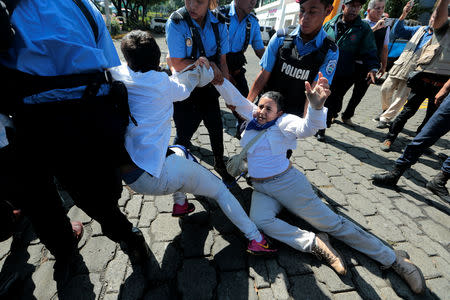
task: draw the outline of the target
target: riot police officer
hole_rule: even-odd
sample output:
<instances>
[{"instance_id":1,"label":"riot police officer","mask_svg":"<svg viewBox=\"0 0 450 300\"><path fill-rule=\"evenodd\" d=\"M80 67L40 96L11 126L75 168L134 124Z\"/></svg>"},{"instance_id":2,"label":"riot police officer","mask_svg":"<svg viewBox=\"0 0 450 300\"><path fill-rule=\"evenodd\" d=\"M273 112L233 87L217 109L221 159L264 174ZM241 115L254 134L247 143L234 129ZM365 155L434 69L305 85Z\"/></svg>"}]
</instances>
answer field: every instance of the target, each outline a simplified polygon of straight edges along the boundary
<instances>
[{"instance_id":1,"label":"riot police officer","mask_svg":"<svg viewBox=\"0 0 450 300\"><path fill-rule=\"evenodd\" d=\"M273 90L281 92L286 100L285 112L303 116L306 107L305 86L305 81L316 82L319 70L331 85L338 58L338 49L335 43L330 39L322 28L322 24L326 16L330 14L333 8L331 0L296 0L300 3L299 26L292 31L281 29L270 41L260 63L262 68L251 88L248 99L253 102L262 90Z\"/></svg>"},{"instance_id":2,"label":"riot police officer","mask_svg":"<svg viewBox=\"0 0 450 300\"><path fill-rule=\"evenodd\" d=\"M213 0L185 0L185 6L172 13L166 25L166 38L168 46L171 67L176 71L180 71L191 64L200 56L207 57L214 71L214 78L212 82L204 87L198 87L193 91L188 99L174 104L174 118L176 129L176 137L174 143L189 147L191 139L202 119L209 133L214 159L214 168L220 175L225 182L231 182L235 179L227 173L223 158L224 151L222 123L218 99L219 95L212 84L221 84L224 78L229 78L229 74L226 59L226 55L229 51L227 28L223 20L219 21L213 14L210 9L214 9L216 5Z\"/></svg>"}]
</instances>

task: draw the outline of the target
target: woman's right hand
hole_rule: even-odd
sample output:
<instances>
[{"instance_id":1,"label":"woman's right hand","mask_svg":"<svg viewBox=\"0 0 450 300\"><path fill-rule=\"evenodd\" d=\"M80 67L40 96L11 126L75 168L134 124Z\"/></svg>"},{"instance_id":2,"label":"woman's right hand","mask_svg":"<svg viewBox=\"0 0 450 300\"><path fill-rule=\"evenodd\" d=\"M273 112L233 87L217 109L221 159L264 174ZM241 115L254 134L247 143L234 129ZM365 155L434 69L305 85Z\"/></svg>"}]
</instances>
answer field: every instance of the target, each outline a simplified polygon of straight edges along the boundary
<instances>
[{"instance_id":1,"label":"woman's right hand","mask_svg":"<svg viewBox=\"0 0 450 300\"><path fill-rule=\"evenodd\" d=\"M210 62L210 64L214 72L214 77L212 81L210 82L214 85L222 85L224 81L224 77L221 70L218 67L214 62Z\"/></svg>"}]
</instances>

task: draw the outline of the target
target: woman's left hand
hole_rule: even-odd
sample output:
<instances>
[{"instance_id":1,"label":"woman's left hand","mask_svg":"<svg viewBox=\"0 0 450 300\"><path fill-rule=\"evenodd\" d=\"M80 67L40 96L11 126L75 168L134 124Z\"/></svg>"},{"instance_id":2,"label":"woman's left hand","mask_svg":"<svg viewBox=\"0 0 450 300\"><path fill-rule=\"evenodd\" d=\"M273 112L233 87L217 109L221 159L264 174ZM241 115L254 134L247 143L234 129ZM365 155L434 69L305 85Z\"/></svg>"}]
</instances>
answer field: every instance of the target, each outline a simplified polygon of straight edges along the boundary
<instances>
[{"instance_id":1,"label":"woman's left hand","mask_svg":"<svg viewBox=\"0 0 450 300\"><path fill-rule=\"evenodd\" d=\"M318 110L322 109L326 100L331 93L330 89L329 88L328 80L324 77L323 76L321 72L319 72L319 77L317 82L313 89L310 84L310 83L306 81L305 84L305 91L307 98L310 103L311 107Z\"/></svg>"}]
</instances>

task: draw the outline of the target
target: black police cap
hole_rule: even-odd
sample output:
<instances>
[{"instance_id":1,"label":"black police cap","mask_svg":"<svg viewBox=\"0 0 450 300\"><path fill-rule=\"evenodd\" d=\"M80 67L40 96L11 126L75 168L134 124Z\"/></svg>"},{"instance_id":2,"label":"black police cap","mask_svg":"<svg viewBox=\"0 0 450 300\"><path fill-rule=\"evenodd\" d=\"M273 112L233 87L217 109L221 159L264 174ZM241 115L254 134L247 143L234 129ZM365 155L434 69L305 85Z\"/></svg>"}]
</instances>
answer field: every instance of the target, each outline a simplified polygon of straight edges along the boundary
<instances>
[{"instance_id":1,"label":"black police cap","mask_svg":"<svg viewBox=\"0 0 450 300\"><path fill-rule=\"evenodd\" d=\"M328 5L332 5L334 1L332 0L321 0L322 3L327 2ZM309 0L296 0L296 2L300 4L300 5L308 1Z\"/></svg>"}]
</instances>

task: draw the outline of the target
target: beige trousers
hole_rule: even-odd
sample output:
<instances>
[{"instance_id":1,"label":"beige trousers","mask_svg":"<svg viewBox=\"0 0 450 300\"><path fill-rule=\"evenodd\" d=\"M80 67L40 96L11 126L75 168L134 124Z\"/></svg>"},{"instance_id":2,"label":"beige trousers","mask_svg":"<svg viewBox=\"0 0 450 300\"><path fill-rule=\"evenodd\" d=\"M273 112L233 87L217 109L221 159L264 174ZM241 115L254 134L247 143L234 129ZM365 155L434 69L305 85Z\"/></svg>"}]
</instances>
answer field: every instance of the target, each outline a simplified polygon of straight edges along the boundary
<instances>
[{"instance_id":1,"label":"beige trousers","mask_svg":"<svg viewBox=\"0 0 450 300\"><path fill-rule=\"evenodd\" d=\"M408 96L411 90L411 89L407 87L407 81L395 78L388 76L381 88L381 95L382 109L384 112L380 117L380 121L386 122L390 121L395 117L406 102Z\"/></svg>"}]
</instances>

